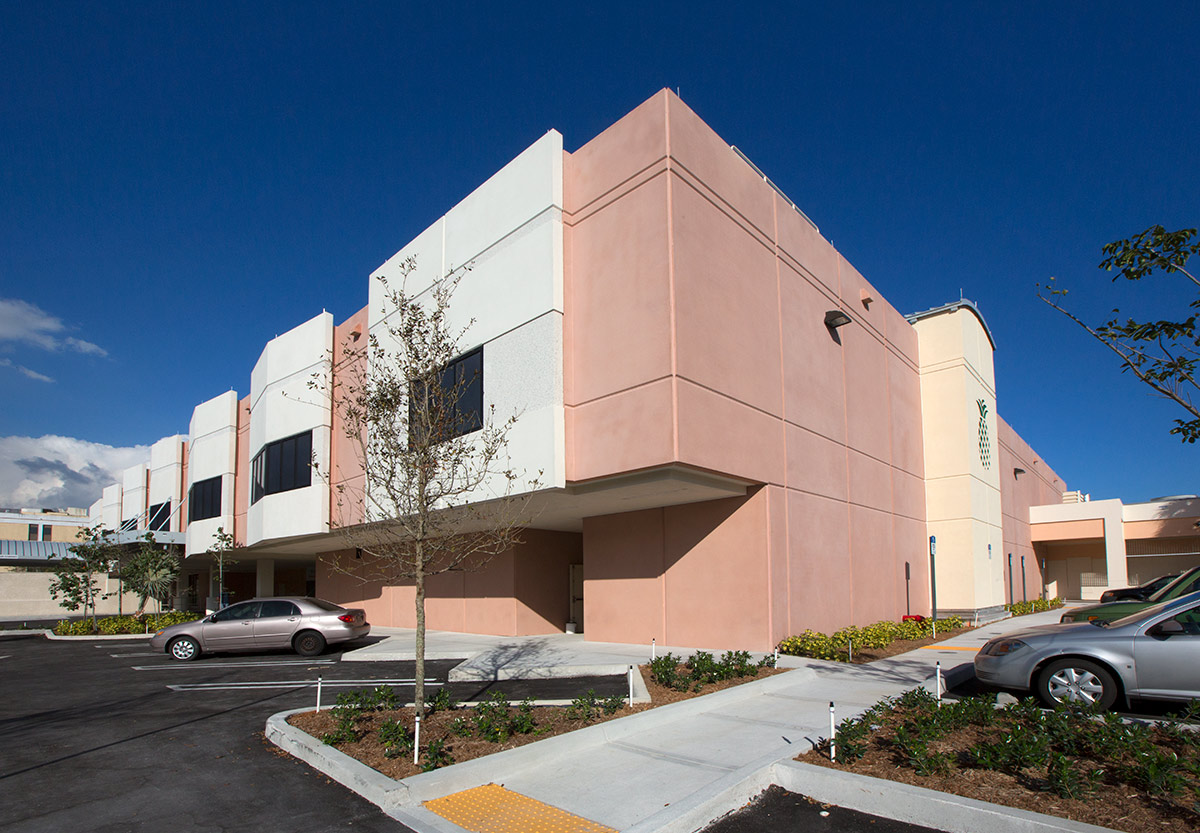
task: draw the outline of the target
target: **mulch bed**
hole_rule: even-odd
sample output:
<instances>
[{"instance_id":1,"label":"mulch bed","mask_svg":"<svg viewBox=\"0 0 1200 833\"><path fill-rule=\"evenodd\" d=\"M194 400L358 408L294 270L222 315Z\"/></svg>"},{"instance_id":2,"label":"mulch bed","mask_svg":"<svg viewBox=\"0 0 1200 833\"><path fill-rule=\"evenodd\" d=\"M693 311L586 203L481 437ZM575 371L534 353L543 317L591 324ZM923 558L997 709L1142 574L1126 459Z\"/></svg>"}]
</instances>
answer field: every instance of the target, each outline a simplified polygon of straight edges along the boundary
<instances>
[{"instance_id":1,"label":"mulch bed","mask_svg":"<svg viewBox=\"0 0 1200 833\"><path fill-rule=\"evenodd\" d=\"M871 737L869 751L860 759L850 762L830 763L827 750L816 750L797 757L800 762L908 784L964 797L1134 833L1153 830L1165 833L1193 833L1200 828L1200 813L1188 812L1186 807L1193 798L1181 795L1182 807L1149 795L1126 783L1114 783L1108 778L1087 798L1064 798L1049 790L1044 771L1029 769L1015 775L963 765L965 750L982 741L997 740L997 729L970 726L929 744L930 751L949 753L960 763L945 775L918 775L913 769L900 764L900 756L888 743L893 734L888 726L880 729ZM1076 768L1095 767L1094 762L1077 760L1072 763Z\"/></svg>"},{"instance_id":2,"label":"mulch bed","mask_svg":"<svg viewBox=\"0 0 1200 833\"><path fill-rule=\"evenodd\" d=\"M879 649L861 649L855 646L852 660L854 664L864 664L878 660L895 656L929 645L956 637L962 634L974 631L975 627L965 626L960 628L944 631L939 631L938 635L916 640L896 640L886 647Z\"/></svg>"},{"instance_id":3,"label":"mulch bed","mask_svg":"<svg viewBox=\"0 0 1200 833\"><path fill-rule=\"evenodd\" d=\"M690 690L682 692L660 686L651 679L648 666L642 665L641 669L652 703L624 707L610 715L601 715L589 721L568 718L566 706L539 706L534 709L536 728L533 733L513 735L500 744L475 737L459 737L449 731L450 724L458 717L472 718L474 711L469 706L422 717L421 744L423 748L431 741L443 739L455 763L463 762L653 708L715 692L788 670L760 668L757 676L722 681L705 685L700 692ZM360 741L336 744L340 751L394 779L402 779L422 772L420 765L414 764L411 751L402 757L388 758L378 737L378 727L387 720L395 720L412 729L415 711L411 708L365 712L355 724L363 734ZM300 712L288 718L288 723L318 739L335 729L336 719L331 708L318 712Z\"/></svg>"}]
</instances>

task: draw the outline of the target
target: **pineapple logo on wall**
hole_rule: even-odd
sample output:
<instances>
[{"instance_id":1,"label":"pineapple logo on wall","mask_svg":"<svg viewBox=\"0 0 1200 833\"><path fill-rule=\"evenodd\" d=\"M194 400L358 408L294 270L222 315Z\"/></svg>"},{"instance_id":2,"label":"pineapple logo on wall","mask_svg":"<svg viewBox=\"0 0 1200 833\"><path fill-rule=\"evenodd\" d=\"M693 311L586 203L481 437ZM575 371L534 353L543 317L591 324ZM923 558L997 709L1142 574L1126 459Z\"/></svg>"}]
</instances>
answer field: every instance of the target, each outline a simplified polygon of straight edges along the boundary
<instances>
[{"instance_id":1,"label":"pineapple logo on wall","mask_svg":"<svg viewBox=\"0 0 1200 833\"><path fill-rule=\"evenodd\" d=\"M976 403L979 410L978 439L981 464L986 468L990 468L991 452L991 445L987 425L987 420L988 408L984 400L980 399Z\"/></svg>"}]
</instances>

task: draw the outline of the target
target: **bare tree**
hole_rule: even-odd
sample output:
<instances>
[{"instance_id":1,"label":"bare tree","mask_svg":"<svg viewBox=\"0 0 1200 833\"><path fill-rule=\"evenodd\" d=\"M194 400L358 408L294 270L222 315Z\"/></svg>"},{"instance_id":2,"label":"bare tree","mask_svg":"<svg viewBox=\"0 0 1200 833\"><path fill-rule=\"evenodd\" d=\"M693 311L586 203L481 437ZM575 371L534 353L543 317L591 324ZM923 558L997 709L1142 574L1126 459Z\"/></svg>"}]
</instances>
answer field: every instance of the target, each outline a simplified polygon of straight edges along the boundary
<instances>
[{"instance_id":1,"label":"bare tree","mask_svg":"<svg viewBox=\"0 0 1200 833\"><path fill-rule=\"evenodd\" d=\"M530 522L530 496L539 486L540 472L529 478L512 467L507 452L508 436L519 414L497 418L494 407L483 407L482 353L461 348L471 322L456 329L447 313L464 271L445 275L424 291L413 293L406 286L417 265L411 257L401 265L397 279L380 278L384 291L383 323L370 333L364 347L347 346L330 381L318 376L309 386L329 393L363 475L362 486L334 483L340 524L351 553L327 556L331 568L362 580L393 584L411 581L415 591L415 705L418 712L424 707L425 605L427 577L452 570L476 570L520 542L521 529Z\"/></svg>"}]
</instances>

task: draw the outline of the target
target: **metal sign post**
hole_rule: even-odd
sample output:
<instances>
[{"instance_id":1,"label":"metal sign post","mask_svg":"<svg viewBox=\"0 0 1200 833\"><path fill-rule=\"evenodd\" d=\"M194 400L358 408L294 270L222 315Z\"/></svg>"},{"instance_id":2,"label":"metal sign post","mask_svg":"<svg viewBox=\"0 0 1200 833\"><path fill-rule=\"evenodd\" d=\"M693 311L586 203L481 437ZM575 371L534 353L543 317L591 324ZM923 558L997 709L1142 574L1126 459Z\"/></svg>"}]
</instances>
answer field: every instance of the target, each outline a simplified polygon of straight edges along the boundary
<instances>
[{"instance_id":1,"label":"metal sign post","mask_svg":"<svg viewBox=\"0 0 1200 833\"><path fill-rule=\"evenodd\" d=\"M936 573L936 536L930 536L929 541L930 574L932 619L936 621L937 617Z\"/></svg>"}]
</instances>

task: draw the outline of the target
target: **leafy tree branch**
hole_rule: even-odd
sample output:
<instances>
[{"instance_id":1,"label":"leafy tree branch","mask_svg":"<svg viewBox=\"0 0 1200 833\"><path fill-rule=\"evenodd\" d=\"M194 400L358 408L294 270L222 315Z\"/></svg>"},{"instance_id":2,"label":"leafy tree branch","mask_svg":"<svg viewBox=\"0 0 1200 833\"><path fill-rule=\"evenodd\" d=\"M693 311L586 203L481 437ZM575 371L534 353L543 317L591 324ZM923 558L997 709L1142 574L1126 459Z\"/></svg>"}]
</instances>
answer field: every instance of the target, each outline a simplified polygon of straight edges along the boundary
<instances>
[{"instance_id":1,"label":"leafy tree branch","mask_svg":"<svg viewBox=\"0 0 1200 833\"><path fill-rule=\"evenodd\" d=\"M1197 369L1200 362L1200 337L1196 325L1197 312L1200 308L1200 295L1190 301L1185 310L1169 318L1142 321L1122 316L1119 309L1113 309L1111 318L1097 326L1089 325L1058 302L1068 294L1051 279L1049 283L1038 287L1038 298L1074 322L1120 358L1122 371L1129 371L1159 395L1176 403L1191 415L1191 419L1176 419L1172 432L1188 443L1194 443L1200 436L1200 388L1197 382ZM1162 225L1155 225L1130 238L1111 242L1102 248L1106 258L1098 265L1104 270L1118 273L1112 278L1140 281L1156 274L1181 276L1200 290L1200 281L1187 267L1190 258L1200 253L1196 228L1167 231Z\"/></svg>"}]
</instances>

